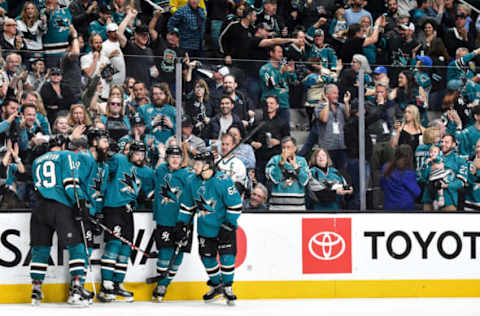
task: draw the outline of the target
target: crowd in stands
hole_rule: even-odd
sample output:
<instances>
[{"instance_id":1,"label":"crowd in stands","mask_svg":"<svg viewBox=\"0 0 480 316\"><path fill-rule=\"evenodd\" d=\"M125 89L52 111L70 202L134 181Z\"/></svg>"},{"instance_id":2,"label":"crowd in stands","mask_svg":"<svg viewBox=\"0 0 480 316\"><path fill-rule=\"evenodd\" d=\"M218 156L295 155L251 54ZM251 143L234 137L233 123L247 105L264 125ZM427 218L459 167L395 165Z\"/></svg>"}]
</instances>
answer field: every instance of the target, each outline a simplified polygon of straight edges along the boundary
<instances>
[{"instance_id":1,"label":"crowd in stands","mask_svg":"<svg viewBox=\"0 0 480 316\"><path fill-rule=\"evenodd\" d=\"M213 151L220 161L219 168L231 176L243 194L245 210L321 210L360 209L359 140L365 140L365 164L370 208L390 210L480 210L480 15L468 2L451 0L169 0L54 0L14 1L1 0L0 5L0 41L1 53L0 88L1 106L0 143L2 208L31 207L36 203L32 180L32 162L44 151L50 135L62 134L77 137L92 128L108 130L113 151L126 153L132 140L143 141L149 149L145 165L155 169L165 158L165 150L171 142L181 143L187 161L199 152ZM176 139L176 63L182 65L181 140ZM365 135L359 135L359 84L364 83ZM232 148L255 128L253 136L230 153ZM300 112L306 119L303 125L291 111ZM309 135L300 141L295 136L299 130Z\"/></svg>"}]
</instances>

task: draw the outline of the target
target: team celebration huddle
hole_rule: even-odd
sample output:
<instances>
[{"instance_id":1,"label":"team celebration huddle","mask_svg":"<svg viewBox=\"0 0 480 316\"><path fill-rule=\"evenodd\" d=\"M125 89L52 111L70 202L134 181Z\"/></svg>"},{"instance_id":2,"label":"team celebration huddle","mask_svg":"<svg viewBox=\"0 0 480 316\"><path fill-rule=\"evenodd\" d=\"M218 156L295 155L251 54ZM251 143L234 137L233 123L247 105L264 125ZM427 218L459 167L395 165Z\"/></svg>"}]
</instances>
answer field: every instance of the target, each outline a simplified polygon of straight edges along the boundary
<instances>
[{"instance_id":1,"label":"team celebration huddle","mask_svg":"<svg viewBox=\"0 0 480 316\"><path fill-rule=\"evenodd\" d=\"M32 304L38 304L43 300L42 285L46 275L54 230L57 234L59 246L67 248L69 253L70 290L67 303L74 305L91 305L96 295L99 301L107 303L118 300L133 301L135 294L127 290L123 285L132 248L143 251L132 243L134 231L134 220L133 213L137 208L152 205L153 220L156 224L155 237L158 253L144 253L146 257L157 256L156 276L148 279L148 283L158 282L152 294L152 300L162 301L173 278L181 265L184 253L189 253L192 246L194 218L196 214L200 257L207 273L209 290L202 298L206 303L223 296L230 306L236 299L232 287L235 266L237 221L242 209L242 198L230 176L217 170L217 163L212 152L200 153L193 157L193 168L186 164L184 151L172 140L166 149L166 160L154 170L144 165L147 149L144 143L137 141L128 142L128 150L118 154L109 149L110 137L105 130L90 128L84 136L67 138L62 135L54 135L49 139L47 152L36 159L33 165L33 178L38 197L38 204L32 211L30 230L32 253L30 272L32 283ZM92 251L93 235L104 234L105 248L101 261L101 285L99 293L90 292L83 287L91 276L87 272L91 272L90 256ZM136 200L141 194L145 197L140 206Z\"/></svg>"}]
</instances>

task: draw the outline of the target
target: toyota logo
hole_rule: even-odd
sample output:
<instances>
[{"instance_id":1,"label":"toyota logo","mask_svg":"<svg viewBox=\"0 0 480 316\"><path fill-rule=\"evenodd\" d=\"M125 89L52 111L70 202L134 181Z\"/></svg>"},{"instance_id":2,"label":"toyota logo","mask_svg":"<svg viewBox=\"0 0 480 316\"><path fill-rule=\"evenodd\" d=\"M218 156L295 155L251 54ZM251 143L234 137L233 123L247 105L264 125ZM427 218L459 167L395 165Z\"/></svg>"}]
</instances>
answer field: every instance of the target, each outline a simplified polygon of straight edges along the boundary
<instances>
[{"instance_id":1,"label":"toyota logo","mask_svg":"<svg viewBox=\"0 0 480 316\"><path fill-rule=\"evenodd\" d=\"M311 237L308 244L308 248L311 255L316 258L320 260L324 260L328 261L337 259L344 253L346 245L345 240L338 234L334 232L319 232ZM318 246L314 250L314 245Z\"/></svg>"}]
</instances>

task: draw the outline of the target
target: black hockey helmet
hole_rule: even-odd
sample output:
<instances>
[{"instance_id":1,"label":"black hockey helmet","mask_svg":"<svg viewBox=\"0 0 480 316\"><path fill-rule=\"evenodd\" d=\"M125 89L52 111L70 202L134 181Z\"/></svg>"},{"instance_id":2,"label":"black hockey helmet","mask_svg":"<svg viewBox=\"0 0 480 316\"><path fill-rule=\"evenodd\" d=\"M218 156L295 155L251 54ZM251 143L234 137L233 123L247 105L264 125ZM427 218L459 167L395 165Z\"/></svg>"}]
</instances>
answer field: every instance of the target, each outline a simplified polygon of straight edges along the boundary
<instances>
[{"instance_id":1,"label":"black hockey helmet","mask_svg":"<svg viewBox=\"0 0 480 316\"><path fill-rule=\"evenodd\" d=\"M62 134L55 134L50 136L48 144L48 148L50 149L54 147L61 147L65 144L67 143L67 138Z\"/></svg>"},{"instance_id":2,"label":"black hockey helmet","mask_svg":"<svg viewBox=\"0 0 480 316\"><path fill-rule=\"evenodd\" d=\"M172 146L169 146L166 150L166 156L174 155L183 157L183 153L180 147L176 145Z\"/></svg>"},{"instance_id":3,"label":"black hockey helmet","mask_svg":"<svg viewBox=\"0 0 480 316\"><path fill-rule=\"evenodd\" d=\"M88 145L90 146L94 146L94 140L96 140L103 137L108 138L109 138L109 134L107 130L103 129L95 128L92 127L87 130Z\"/></svg>"},{"instance_id":4,"label":"black hockey helmet","mask_svg":"<svg viewBox=\"0 0 480 316\"><path fill-rule=\"evenodd\" d=\"M139 151L147 153L147 148L145 144L143 142L135 140L135 141L132 142L129 148L129 155L132 155L134 152Z\"/></svg>"},{"instance_id":5,"label":"black hockey helmet","mask_svg":"<svg viewBox=\"0 0 480 316\"><path fill-rule=\"evenodd\" d=\"M199 153L194 156L193 159L196 160L202 161L210 167L208 168L214 170L215 166L215 159L213 153L209 151L204 152L200 153Z\"/></svg>"}]
</instances>

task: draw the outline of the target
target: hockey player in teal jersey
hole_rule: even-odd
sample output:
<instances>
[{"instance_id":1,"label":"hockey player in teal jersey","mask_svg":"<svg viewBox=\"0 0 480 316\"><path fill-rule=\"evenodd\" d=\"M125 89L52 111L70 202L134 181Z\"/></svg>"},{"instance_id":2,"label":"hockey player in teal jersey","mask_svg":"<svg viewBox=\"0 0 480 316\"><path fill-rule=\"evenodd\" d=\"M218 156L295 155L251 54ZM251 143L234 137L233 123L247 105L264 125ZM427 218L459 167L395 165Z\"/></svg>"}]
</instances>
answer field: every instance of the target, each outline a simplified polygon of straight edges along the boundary
<instances>
[{"instance_id":1,"label":"hockey player in teal jersey","mask_svg":"<svg viewBox=\"0 0 480 316\"><path fill-rule=\"evenodd\" d=\"M145 158L146 149L144 144L139 142L134 141L130 146L128 156L121 154L115 154L108 162L108 181L103 210L104 218L104 225L108 227L115 233L119 233L127 239L132 241L134 232L133 211L136 206L136 200L138 196L140 183L137 173L137 163L142 162ZM106 242L104 255L102 256L101 263L102 284L99 299L104 302L110 302L114 300L118 297L122 297L127 301L133 301L133 293L128 291L123 287L123 283L125 276L131 251L131 247L110 235L105 234L104 238Z\"/></svg>"},{"instance_id":2,"label":"hockey player in teal jersey","mask_svg":"<svg viewBox=\"0 0 480 316\"><path fill-rule=\"evenodd\" d=\"M169 272L167 271L170 261L173 257L175 245L175 239L174 234L180 207L180 198L186 188L188 179L194 174L182 166L182 152L179 146L169 146L166 151L166 158L167 162L160 165L155 172L155 194L153 212L153 217L157 225L155 233L156 244L159 251L157 265L157 273L166 277L159 281L156 288L153 293L153 300L162 301L166 293L167 287L175 276L182 261L184 252L190 252L191 244L191 233L189 240L182 248Z\"/></svg>"},{"instance_id":3,"label":"hockey player in teal jersey","mask_svg":"<svg viewBox=\"0 0 480 316\"><path fill-rule=\"evenodd\" d=\"M84 221L88 215L88 210L86 206L86 196L79 184L78 167L79 163L74 152L64 151L66 139L61 135L56 135L51 137L49 144L50 151L39 157L34 162L32 168L34 185L40 196L38 205L32 212L30 224L30 243L32 247L32 259L30 267L30 273L32 280L32 303L37 305L43 298L41 286L46 274L53 233L57 232L60 247L67 247L69 254L69 268L72 281L68 304L81 305L88 303L88 298L84 297L84 291L81 281L85 274L85 266L86 252L83 242L83 237L80 228L79 222ZM79 201L77 208L77 197Z\"/></svg>"},{"instance_id":4,"label":"hockey player in teal jersey","mask_svg":"<svg viewBox=\"0 0 480 316\"><path fill-rule=\"evenodd\" d=\"M237 220L241 213L242 203L241 197L231 179L224 173L215 171L214 158L212 152L205 152L194 157L194 167L196 175L189 179L187 188L180 198L180 211L175 236L177 240L186 240L189 220L198 211L197 224L200 257L209 277L207 284L211 289L203 296L205 302L211 301L216 297L223 294L230 305L237 299L232 290L235 265ZM217 252L220 256L220 263L217 259Z\"/></svg>"}]
</instances>

